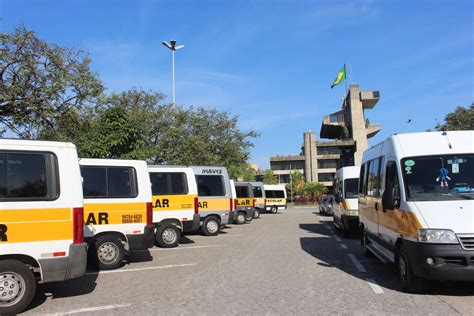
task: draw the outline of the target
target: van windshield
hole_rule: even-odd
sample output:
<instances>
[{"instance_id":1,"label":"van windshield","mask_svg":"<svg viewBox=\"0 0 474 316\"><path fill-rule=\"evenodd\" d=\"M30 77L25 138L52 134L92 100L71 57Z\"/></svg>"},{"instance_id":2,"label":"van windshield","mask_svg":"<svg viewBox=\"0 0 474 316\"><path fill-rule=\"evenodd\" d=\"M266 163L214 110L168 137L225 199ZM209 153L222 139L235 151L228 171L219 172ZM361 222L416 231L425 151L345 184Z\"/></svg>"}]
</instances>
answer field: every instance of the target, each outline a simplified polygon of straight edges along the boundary
<instances>
[{"instance_id":1,"label":"van windshield","mask_svg":"<svg viewBox=\"0 0 474 316\"><path fill-rule=\"evenodd\" d=\"M347 199L353 198L357 198L358 196L358 178L351 178L344 180L344 182L345 198L349 198Z\"/></svg>"},{"instance_id":2,"label":"van windshield","mask_svg":"<svg viewBox=\"0 0 474 316\"><path fill-rule=\"evenodd\" d=\"M462 154L458 155L448 155L428 156L404 158L401 162L401 165L405 188L407 195L407 200L416 201L440 201L451 200L474 199L474 154Z\"/></svg>"}]
</instances>

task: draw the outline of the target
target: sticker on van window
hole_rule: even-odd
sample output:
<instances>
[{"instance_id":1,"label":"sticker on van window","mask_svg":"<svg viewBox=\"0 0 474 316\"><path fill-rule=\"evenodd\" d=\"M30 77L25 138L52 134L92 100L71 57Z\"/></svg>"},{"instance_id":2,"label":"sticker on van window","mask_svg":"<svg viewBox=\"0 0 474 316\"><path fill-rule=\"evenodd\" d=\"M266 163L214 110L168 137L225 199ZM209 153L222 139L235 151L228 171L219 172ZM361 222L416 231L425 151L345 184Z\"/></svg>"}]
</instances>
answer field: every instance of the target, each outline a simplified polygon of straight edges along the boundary
<instances>
[{"instance_id":1,"label":"sticker on van window","mask_svg":"<svg viewBox=\"0 0 474 316\"><path fill-rule=\"evenodd\" d=\"M405 167L405 170L406 174L412 174L411 169L413 169L409 166Z\"/></svg>"},{"instance_id":2,"label":"sticker on van window","mask_svg":"<svg viewBox=\"0 0 474 316\"><path fill-rule=\"evenodd\" d=\"M453 163L452 166L452 171L453 175L455 173L459 173L459 164L457 163Z\"/></svg>"},{"instance_id":3,"label":"sticker on van window","mask_svg":"<svg viewBox=\"0 0 474 316\"><path fill-rule=\"evenodd\" d=\"M414 166L415 165L415 161L413 160L406 160L404 163L405 166L410 167Z\"/></svg>"}]
</instances>

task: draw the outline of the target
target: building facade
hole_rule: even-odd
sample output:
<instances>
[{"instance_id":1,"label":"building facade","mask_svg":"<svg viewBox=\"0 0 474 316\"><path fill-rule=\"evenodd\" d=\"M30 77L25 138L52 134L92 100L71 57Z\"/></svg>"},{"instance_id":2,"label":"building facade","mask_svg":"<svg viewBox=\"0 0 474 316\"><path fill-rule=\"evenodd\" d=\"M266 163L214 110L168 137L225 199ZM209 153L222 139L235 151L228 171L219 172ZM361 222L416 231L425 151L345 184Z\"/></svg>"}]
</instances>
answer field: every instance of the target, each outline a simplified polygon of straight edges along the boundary
<instances>
[{"instance_id":1,"label":"building facade","mask_svg":"<svg viewBox=\"0 0 474 316\"><path fill-rule=\"evenodd\" d=\"M359 85L350 85L349 89L340 110L325 116L322 121L320 132L320 138L331 139L330 141L318 141L314 132L308 131L303 134L303 144L299 155L278 156L270 157L270 166L275 175L279 178L281 183L290 183L290 172L298 171L302 173L306 182L320 182L332 190L332 182L337 169L344 166L360 165L363 153L368 147L368 139L377 134L381 129L380 124L370 124L363 110L372 109L381 97L379 91L360 91Z\"/></svg>"}]
</instances>

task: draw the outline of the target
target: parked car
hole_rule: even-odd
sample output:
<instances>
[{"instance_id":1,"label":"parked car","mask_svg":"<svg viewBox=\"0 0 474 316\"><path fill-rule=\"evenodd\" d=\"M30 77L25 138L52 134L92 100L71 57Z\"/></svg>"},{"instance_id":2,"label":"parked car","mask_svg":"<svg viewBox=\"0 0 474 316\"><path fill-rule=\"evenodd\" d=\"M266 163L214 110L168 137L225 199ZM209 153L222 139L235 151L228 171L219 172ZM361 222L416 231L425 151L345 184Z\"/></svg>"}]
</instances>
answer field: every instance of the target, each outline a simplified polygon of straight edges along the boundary
<instances>
[{"instance_id":1,"label":"parked car","mask_svg":"<svg viewBox=\"0 0 474 316\"><path fill-rule=\"evenodd\" d=\"M329 197L325 197L320 200L319 205L319 213L322 215L328 216L332 216L334 213L333 207L334 197L330 196Z\"/></svg>"}]
</instances>

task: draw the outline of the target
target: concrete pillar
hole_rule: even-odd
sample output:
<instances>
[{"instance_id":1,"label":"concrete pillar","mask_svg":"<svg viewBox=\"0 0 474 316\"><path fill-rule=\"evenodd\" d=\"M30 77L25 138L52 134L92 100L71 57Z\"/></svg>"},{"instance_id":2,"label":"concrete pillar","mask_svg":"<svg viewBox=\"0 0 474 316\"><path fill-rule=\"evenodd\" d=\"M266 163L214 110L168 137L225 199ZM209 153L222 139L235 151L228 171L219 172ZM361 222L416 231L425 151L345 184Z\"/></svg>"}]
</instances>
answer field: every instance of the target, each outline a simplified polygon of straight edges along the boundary
<instances>
[{"instance_id":1,"label":"concrete pillar","mask_svg":"<svg viewBox=\"0 0 474 316\"><path fill-rule=\"evenodd\" d=\"M316 155L317 157L316 147L316 137L314 132L309 131L304 133L304 144L305 166L305 178L307 182L317 182L317 162Z\"/></svg>"},{"instance_id":2,"label":"concrete pillar","mask_svg":"<svg viewBox=\"0 0 474 316\"><path fill-rule=\"evenodd\" d=\"M349 102L350 116L352 132L352 137L355 141L355 145L354 162L356 166L361 164L362 160L363 153L368 147L367 133L365 124L365 120L362 102L360 96L360 90L359 85L350 85L349 92Z\"/></svg>"}]
</instances>

